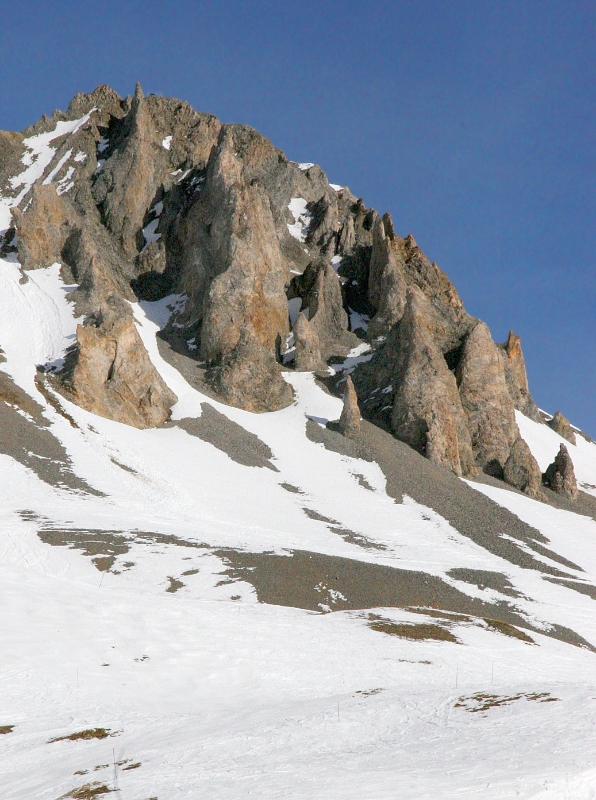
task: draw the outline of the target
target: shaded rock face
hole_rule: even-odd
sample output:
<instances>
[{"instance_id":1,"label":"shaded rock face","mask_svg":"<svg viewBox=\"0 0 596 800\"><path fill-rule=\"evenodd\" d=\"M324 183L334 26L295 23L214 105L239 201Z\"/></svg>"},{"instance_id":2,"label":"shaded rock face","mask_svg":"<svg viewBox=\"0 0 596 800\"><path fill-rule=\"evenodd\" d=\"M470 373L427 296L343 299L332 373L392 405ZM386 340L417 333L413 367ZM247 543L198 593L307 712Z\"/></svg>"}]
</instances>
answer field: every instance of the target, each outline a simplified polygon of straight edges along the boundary
<instances>
[{"instance_id":1,"label":"shaded rock face","mask_svg":"<svg viewBox=\"0 0 596 800\"><path fill-rule=\"evenodd\" d=\"M572 444L576 446L576 436L568 420L557 410L552 419L547 421L547 423L553 430Z\"/></svg>"},{"instance_id":2,"label":"shaded rock face","mask_svg":"<svg viewBox=\"0 0 596 800\"><path fill-rule=\"evenodd\" d=\"M540 490L542 479L540 469L527 444L520 436L514 443L504 467L504 479L507 483L534 498L545 499Z\"/></svg>"},{"instance_id":3,"label":"shaded rock face","mask_svg":"<svg viewBox=\"0 0 596 800\"><path fill-rule=\"evenodd\" d=\"M396 388L391 419L391 427L396 436L427 456L433 462L447 467L458 475L472 476L476 474L471 440L455 380L434 340L428 324L428 302L420 290L411 287L407 293L406 308L399 326L398 356L393 379Z\"/></svg>"},{"instance_id":4,"label":"shaded rock face","mask_svg":"<svg viewBox=\"0 0 596 800\"><path fill-rule=\"evenodd\" d=\"M351 377L347 375L343 398L344 403L339 422L339 430L346 438L357 438L360 433L360 427L361 419L357 396Z\"/></svg>"},{"instance_id":5,"label":"shaded rock face","mask_svg":"<svg viewBox=\"0 0 596 800\"><path fill-rule=\"evenodd\" d=\"M481 468L501 477L512 446L519 435L512 399L507 386L502 355L492 339L488 327L480 321L465 340L461 357L456 373L460 397L466 415L476 464Z\"/></svg>"},{"instance_id":6,"label":"shaded rock face","mask_svg":"<svg viewBox=\"0 0 596 800\"><path fill-rule=\"evenodd\" d=\"M310 326L317 335L322 358L326 359L332 356L344 356L360 341L348 331L348 317L344 307L340 282L331 264L324 263L310 263L302 275L292 281L288 294L289 298L298 297L302 298L302 309L307 313Z\"/></svg>"},{"instance_id":7,"label":"shaded rock face","mask_svg":"<svg viewBox=\"0 0 596 800\"><path fill-rule=\"evenodd\" d=\"M106 311L98 325L79 325L77 329L77 343L67 360L67 365L59 387L68 398L88 411L139 428L158 426L170 417L170 408L178 399L166 385L153 366L138 334L132 315L126 312L116 304Z\"/></svg>"},{"instance_id":8,"label":"shaded rock face","mask_svg":"<svg viewBox=\"0 0 596 800\"><path fill-rule=\"evenodd\" d=\"M304 313L300 312L293 329L295 344L295 368L297 372L326 370L326 364L322 361L320 349L319 338L317 334L308 321Z\"/></svg>"},{"instance_id":9,"label":"shaded rock face","mask_svg":"<svg viewBox=\"0 0 596 800\"><path fill-rule=\"evenodd\" d=\"M544 483L557 493L563 495L571 500L575 500L578 495L578 489L572 460L565 445L561 443L559 451L553 462L548 467L543 477Z\"/></svg>"},{"instance_id":10,"label":"shaded rock face","mask_svg":"<svg viewBox=\"0 0 596 800\"><path fill-rule=\"evenodd\" d=\"M365 336L372 347L371 359L355 368L346 408L352 415L347 431L355 425L359 394L361 411L431 459L460 475L474 475L478 467L535 492L536 470L519 444L514 409L541 420L529 391L520 339L511 332L505 345L494 345L487 327L469 315L448 277L423 254L412 236L398 237L390 214L380 215L344 187L331 186L319 166L295 164L256 131L244 125L226 125L178 100L143 94L138 84L133 97L122 98L107 85L74 97L66 113L58 112L19 134L0 132L0 189L5 197L30 156L29 137L69 130L50 140L54 153L43 174L12 211L11 227L0 233L0 251L30 270L61 262L64 281L78 285L70 296L87 320L59 381L72 400L105 416L139 426L161 424L174 398L153 368L124 301L156 301L174 293L185 296L161 336L207 364L209 380L224 401L251 411L273 411L291 402L292 393L279 364L289 333L288 300L300 298L301 313L294 327L296 370L325 371L325 361L344 357Z\"/></svg>"}]
</instances>

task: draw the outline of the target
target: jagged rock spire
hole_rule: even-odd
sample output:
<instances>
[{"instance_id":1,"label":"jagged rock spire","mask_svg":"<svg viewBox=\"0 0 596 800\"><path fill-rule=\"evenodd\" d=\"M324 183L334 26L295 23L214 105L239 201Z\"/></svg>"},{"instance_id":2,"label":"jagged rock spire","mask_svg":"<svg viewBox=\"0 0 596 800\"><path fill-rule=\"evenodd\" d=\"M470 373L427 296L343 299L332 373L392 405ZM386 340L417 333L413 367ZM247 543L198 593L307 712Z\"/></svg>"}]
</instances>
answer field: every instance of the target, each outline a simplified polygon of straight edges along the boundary
<instances>
[{"instance_id":1,"label":"jagged rock spire","mask_svg":"<svg viewBox=\"0 0 596 800\"><path fill-rule=\"evenodd\" d=\"M565 445L561 443L559 451L553 462L549 465L543 477L544 483L548 486L555 492L563 495L571 500L576 500L578 493L578 489L572 460Z\"/></svg>"},{"instance_id":2,"label":"jagged rock spire","mask_svg":"<svg viewBox=\"0 0 596 800\"><path fill-rule=\"evenodd\" d=\"M339 428L341 433L348 438L357 438L360 432L361 419L356 390L349 374L346 379L346 383L343 398L343 407L339 422Z\"/></svg>"}]
</instances>

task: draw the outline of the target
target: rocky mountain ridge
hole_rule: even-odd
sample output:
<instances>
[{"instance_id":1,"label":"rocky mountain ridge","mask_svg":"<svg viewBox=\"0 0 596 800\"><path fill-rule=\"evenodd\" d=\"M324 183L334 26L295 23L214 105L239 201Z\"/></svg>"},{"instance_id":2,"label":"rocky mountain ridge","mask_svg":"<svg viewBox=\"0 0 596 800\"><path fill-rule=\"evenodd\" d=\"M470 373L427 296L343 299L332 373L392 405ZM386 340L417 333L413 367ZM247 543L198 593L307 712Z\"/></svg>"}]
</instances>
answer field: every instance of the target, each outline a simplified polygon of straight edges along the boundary
<instances>
[{"instance_id":1,"label":"rocky mountain ridge","mask_svg":"<svg viewBox=\"0 0 596 800\"><path fill-rule=\"evenodd\" d=\"M91 412L141 428L164 424L177 398L157 373L139 336L130 306L131 301L179 296L162 337L169 350L204 372L206 384L226 403L254 412L273 411L292 403L292 388L282 377L282 370L314 371L339 393L349 372L346 436L356 436L355 397L363 415L441 466L468 478L484 472L541 499L542 472L518 430L516 409L537 422L546 422L530 394L520 339L512 331L504 345L493 342L488 326L469 315L449 278L423 254L412 236L398 237L390 214L380 215L343 187L331 185L318 165L292 163L264 137L247 126L224 124L181 101L144 94L138 84L134 96L123 99L107 86L76 96L65 113L58 111L20 134L0 132L0 192L5 199L0 249L5 258L16 258L25 271L60 262L65 282L76 285L69 296L82 320L75 341L63 364L45 367L45 380L66 397ZM563 480L549 479L549 486L573 496L569 475ZM551 424L575 435L559 411Z\"/></svg>"}]
</instances>

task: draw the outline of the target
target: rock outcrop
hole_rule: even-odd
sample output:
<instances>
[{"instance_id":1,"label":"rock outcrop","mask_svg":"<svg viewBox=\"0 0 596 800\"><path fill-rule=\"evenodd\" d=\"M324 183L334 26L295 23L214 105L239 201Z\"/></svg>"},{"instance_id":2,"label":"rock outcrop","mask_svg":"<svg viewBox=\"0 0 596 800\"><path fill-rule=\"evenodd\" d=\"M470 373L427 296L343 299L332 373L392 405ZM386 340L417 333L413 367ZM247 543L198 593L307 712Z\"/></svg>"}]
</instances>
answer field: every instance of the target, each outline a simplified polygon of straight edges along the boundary
<instances>
[{"instance_id":1,"label":"rock outcrop","mask_svg":"<svg viewBox=\"0 0 596 800\"><path fill-rule=\"evenodd\" d=\"M563 495L571 500L576 500L578 495L578 489L575 475L573 462L565 445L561 443L559 451L553 462L548 467L543 477L544 484L548 486L555 492Z\"/></svg>"},{"instance_id":2,"label":"rock outcrop","mask_svg":"<svg viewBox=\"0 0 596 800\"><path fill-rule=\"evenodd\" d=\"M508 386L515 408L535 421L542 422L543 418L530 393L529 388L525 363L521 345L521 338L510 330L506 343L501 346L505 357L505 374Z\"/></svg>"},{"instance_id":3,"label":"rock outcrop","mask_svg":"<svg viewBox=\"0 0 596 800\"><path fill-rule=\"evenodd\" d=\"M323 373L327 362L344 358L361 341L350 328L350 317L373 349L348 382L345 431L355 430L359 396L362 412L435 462L460 475L473 476L479 467L536 496L539 490L539 471L518 433L515 408L539 422L543 420L530 395L520 339L512 331L505 345L495 345L486 326L469 315L448 276L425 256L411 235L400 237L388 212L382 217L344 187L332 186L319 166L292 163L264 137L246 125L228 125L177 100L144 94L138 84L133 97L122 98L106 85L75 97L65 113L56 112L20 134L0 133L0 188L13 187L10 227L0 232L0 251L30 270L61 262L64 281L78 285L71 296L86 321L61 376L52 377L74 401L105 416L142 427L165 420L175 399L151 365L125 301L159 301L172 294L181 298L161 335L178 356L200 361L212 388L227 402L250 411L274 411L292 402L292 390L282 376L281 361L289 330L288 301L299 297L301 312L294 326L295 369ZM21 166L34 156L31 143L39 133L47 137L54 151L37 181L19 191ZM565 419L557 415L550 424L571 442L575 436Z\"/></svg>"},{"instance_id":4,"label":"rock outcrop","mask_svg":"<svg viewBox=\"0 0 596 800\"><path fill-rule=\"evenodd\" d=\"M572 444L576 446L576 435L568 420L563 416L559 410L556 410L554 417L546 422L553 430Z\"/></svg>"},{"instance_id":5,"label":"rock outcrop","mask_svg":"<svg viewBox=\"0 0 596 800\"><path fill-rule=\"evenodd\" d=\"M399 350L392 384L396 387L391 418L391 427L396 436L427 456L433 462L447 467L458 475L472 476L476 474L471 440L454 375L449 369L441 352L436 345L428 324L429 313L428 302L420 290L412 287L408 290L405 310L399 325Z\"/></svg>"},{"instance_id":6,"label":"rock outcrop","mask_svg":"<svg viewBox=\"0 0 596 800\"><path fill-rule=\"evenodd\" d=\"M339 430L345 437L354 439L358 437L360 433L361 419L357 395L350 374L346 379L345 387L343 395L343 407L339 422Z\"/></svg>"},{"instance_id":7,"label":"rock outcrop","mask_svg":"<svg viewBox=\"0 0 596 800\"><path fill-rule=\"evenodd\" d=\"M544 500L544 496L540 489L542 481L542 475L537 462L525 441L520 437L514 442L509 456L504 466L503 477L506 482L531 497Z\"/></svg>"},{"instance_id":8,"label":"rock outcrop","mask_svg":"<svg viewBox=\"0 0 596 800\"><path fill-rule=\"evenodd\" d=\"M501 477L512 447L519 435L512 399L507 386L502 355L493 341L488 327L480 321L466 338L456 373L460 397L467 419L476 464L489 473Z\"/></svg>"},{"instance_id":9,"label":"rock outcrop","mask_svg":"<svg viewBox=\"0 0 596 800\"><path fill-rule=\"evenodd\" d=\"M311 262L302 275L292 281L289 293L290 297L301 297L303 310L308 310L308 317L310 325L317 334L322 358L326 360L331 356L344 356L360 341L348 329L348 317L344 308L341 287L337 274L329 263L322 262L316 263Z\"/></svg>"},{"instance_id":10,"label":"rock outcrop","mask_svg":"<svg viewBox=\"0 0 596 800\"><path fill-rule=\"evenodd\" d=\"M126 313L117 302L106 310L96 324L78 325L77 330L77 343L67 359L67 363L58 387L67 398L91 412L138 428L154 427L159 425L169 418L171 407L178 399L167 386L152 364L139 336L131 312Z\"/></svg>"},{"instance_id":11,"label":"rock outcrop","mask_svg":"<svg viewBox=\"0 0 596 800\"><path fill-rule=\"evenodd\" d=\"M322 361L320 349L319 338L316 331L313 329L304 313L300 312L293 328L293 332L295 345L295 367L296 371L322 371L326 370L326 364Z\"/></svg>"},{"instance_id":12,"label":"rock outcrop","mask_svg":"<svg viewBox=\"0 0 596 800\"><path fill-rule=\"evenodd\" d=\"M222 397L224 401L239 408L258 413L287 406L293 399L292 388L282 379L279 367L272 352L261 345L254 333L247 329L241 333L237 344L222 362L214 365L211 372L211 378L214 388ZM271 380L274 375L277 380Z\"/></svg>"}]
</instances>

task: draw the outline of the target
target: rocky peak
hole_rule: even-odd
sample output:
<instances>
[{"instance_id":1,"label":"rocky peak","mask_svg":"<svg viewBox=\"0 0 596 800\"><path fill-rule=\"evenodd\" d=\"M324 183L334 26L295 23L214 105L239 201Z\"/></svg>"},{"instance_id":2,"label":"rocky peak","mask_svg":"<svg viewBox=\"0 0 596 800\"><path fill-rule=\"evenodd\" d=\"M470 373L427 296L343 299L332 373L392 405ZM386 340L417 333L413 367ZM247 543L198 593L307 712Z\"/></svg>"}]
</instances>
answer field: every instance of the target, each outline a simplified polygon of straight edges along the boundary
<instances>
[{"instance_id":1,"label":"rocky peak","mask_svg":"<svg viewBox=\"0 0 596 800\"><path fill-rule=\"evenodd\" d=\"M78 284L71 297L88 322L80 328L66 371L54 379L74 401L135 425L160 424L173 401L159 381L135 329L128 302L160 300L173 293L185 299L160 335L177 356L202 365L214 391L226 402L254 411L276 410L291 402L292 391L282 376L281 361L289 342L290 307L299 297L299 315L294 327L295 369L325 372L328 360L346 357L366 337L372 351L352 374L363 412L434 461L458 474L473 475L479 467L534 493L537 467L527 459L515 421L514 408L541 420L530 394L520 340L512 331L504 346L495 345L486 326L469 315L448 276L424 255L412 235L399 236L389 212L381 216L344 187L332 186L318 165L293 163L266 138L247 125L226 125L178 100L144 94L138 83L133 97L123 99L107 85L74 97L66 113L58 111L21 134L0 134L0 179L5 221L0 248L28 270L60 262L65 280ZM37 179L23 177L23 156L40 164Z\"/></svg>"}]
</instances>

